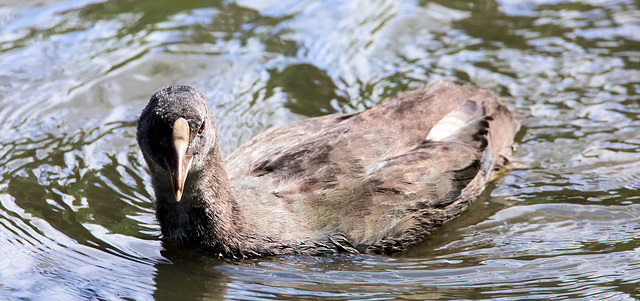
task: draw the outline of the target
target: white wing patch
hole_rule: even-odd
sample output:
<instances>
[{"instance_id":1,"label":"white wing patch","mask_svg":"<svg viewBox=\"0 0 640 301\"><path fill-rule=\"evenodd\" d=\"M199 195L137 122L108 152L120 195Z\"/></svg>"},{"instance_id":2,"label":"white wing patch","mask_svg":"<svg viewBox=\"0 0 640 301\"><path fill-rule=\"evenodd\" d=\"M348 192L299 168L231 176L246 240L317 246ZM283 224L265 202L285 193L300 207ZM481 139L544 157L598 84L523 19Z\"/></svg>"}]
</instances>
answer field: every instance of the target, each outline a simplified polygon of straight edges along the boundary
<instances>
[{"instance_id":1,"label":"white wing patch","mask_svg":"<svg viewBox=\"0 0 640 301\"><path fill-rule=\"evenodd\" d=\"M427 140L438 141L444 141L453 136L470 123L474 121L478 105L475 101L467 100L466 102L446 115L437 123L433 126L426 138Z\"/></svg>"}]
</instances>

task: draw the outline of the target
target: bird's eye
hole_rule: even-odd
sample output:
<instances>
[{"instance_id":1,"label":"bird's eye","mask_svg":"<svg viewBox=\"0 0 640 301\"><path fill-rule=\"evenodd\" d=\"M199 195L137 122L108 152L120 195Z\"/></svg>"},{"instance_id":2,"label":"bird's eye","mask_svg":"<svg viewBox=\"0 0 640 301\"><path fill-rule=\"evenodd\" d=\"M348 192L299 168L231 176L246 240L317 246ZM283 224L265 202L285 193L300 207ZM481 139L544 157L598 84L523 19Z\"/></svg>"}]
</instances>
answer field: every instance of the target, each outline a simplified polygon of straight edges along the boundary
<instances>
[{"instance_id":1,"label":"bird's eye","mask_svg":"<svg viewBox=\"0 0 640 301\"><path fill-rule=\"evenodd\" d=\"M203 121L200 128L199 127L198 134L204 133L203 132L205 128L205 122Z\"/></svg>"}]
</instances>

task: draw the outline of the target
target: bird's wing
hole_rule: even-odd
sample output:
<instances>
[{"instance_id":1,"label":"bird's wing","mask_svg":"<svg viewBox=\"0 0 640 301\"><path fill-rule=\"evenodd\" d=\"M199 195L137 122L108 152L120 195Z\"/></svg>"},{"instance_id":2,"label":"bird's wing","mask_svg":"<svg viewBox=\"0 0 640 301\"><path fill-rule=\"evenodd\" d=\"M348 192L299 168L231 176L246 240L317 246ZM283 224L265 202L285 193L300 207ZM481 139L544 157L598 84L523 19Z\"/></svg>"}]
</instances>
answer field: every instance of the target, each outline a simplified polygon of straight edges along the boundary
<instances>
[{"instance_id":1,"label":"bird's wing","mask_svg":"<svg viewBox=\"0 0 640 301\"><path fill-rule=\"evenodd\" d=\"M250 140L232 153L225 159L227 171L232 183L235 182L250 172L250 167L262 158L271 158L277 156L282 153L299 144L310 136L334 126L356 114L335 114L321 117L307 119L288 125L279 127L275 127L261 133Z\"/></svg>"},{"instance_id":2,"label":"bird's wing","mask_svg":"<svg viewBox=\"0 0 640 301\"><path fill-rule=\"evenodd\" d=\"M370 110L347 116L329 116L272 130L254 138L230 157L231 180L238 191L260 202L247 202L246 210L255 210L256 225L273 225L274 232L295 240L302 235L318 240L323 235L344 234L352 244L362 250L366 248L393 249L393 245L400 244L399 249L420 240L423 235L457 214L481 191L498 159L504 157L517 128L517 123L495 97L483 90L442 84L425 89L405 93Z\"/></svg>"}]
</instances>

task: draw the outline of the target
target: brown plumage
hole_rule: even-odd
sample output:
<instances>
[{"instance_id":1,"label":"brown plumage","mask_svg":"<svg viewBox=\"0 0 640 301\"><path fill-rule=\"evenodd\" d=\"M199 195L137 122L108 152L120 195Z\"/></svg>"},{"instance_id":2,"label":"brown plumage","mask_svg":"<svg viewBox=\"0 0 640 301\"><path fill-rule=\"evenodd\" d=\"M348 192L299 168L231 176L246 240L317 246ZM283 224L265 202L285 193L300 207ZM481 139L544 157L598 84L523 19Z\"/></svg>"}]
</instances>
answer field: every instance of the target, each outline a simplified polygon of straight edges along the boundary
<instances>
[{"instance_id":1,"label":"brown plumage","mask_svg":"<svg viewBox=\"0 0 640 301\"><path fill-rule=\"evenodd\" d=\"M486 90L440 82L425 89L406 92L371 109L360 113L319 117L268 130L247 142L226 159L226 170L219 151L214 117L201 94L187 86L173 86L160 89L152 97L139 120L137 138L150 169L157 202L157 214L164 238L226 257L240 257L285 254L317 254L339 252L388 254L405 250L419 242L444 222L458 215L484 188L487 181L509 158L514 136L518 128L517 118Z\"/></svg>"}]
</instances>

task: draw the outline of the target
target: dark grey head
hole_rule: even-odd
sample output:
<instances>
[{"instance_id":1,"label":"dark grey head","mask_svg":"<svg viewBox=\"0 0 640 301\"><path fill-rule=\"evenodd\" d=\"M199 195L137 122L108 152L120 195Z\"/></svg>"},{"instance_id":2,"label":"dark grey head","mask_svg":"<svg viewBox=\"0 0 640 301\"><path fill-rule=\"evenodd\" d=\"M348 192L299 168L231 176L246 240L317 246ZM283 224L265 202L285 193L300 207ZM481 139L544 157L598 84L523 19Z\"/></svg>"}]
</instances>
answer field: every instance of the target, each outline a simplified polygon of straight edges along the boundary
<instances>
[{"instance_id":1,"label":"dark grey head","mask_svg":"<svg viewBox=\"0 0 640 301\"><path fill-rule=\"evenodd\" d=\"M162 183L170 181L176 201L180 201L188 174L194 172L198 172L204 168L208 154L214 150L217 142L215 121L214 116L201 93L189 86L169 86L157 90L152 96L148 104L141 113L137 128L137 140L153 177L168 177Z\"/></svg>"}]
</instances>

